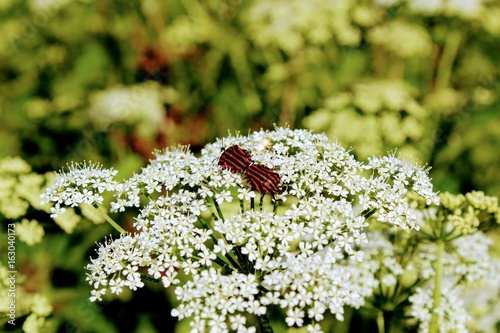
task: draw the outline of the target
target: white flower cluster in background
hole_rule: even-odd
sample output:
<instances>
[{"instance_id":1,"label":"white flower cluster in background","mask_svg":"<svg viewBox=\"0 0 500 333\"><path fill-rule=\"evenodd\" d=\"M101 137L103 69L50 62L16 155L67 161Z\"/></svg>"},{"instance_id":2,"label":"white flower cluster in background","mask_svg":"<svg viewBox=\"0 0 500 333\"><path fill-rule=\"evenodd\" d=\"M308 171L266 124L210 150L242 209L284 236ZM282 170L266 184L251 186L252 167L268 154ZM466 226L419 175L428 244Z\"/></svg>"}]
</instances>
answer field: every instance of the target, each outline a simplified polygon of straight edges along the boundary
<instances>
[{"instance_id":1,"label":"white flower cluster in background","mask_svg":"<svg viewBox=\"0 0 500 333\"><path fill-rule=\"evenodd\" d=\"M313 0L306 2L298 0L274 0L270 1L256 1L244 15L245 26L251 39L260 47L267 47L275 45L288 54L294 54L303 50L305 45L322 45L336 40L342 45L357 46L361 39L361 32L352 21L351 15L352 7L351 1L341 0Z\"/></svg>"},{"instance_id":2,"label":"white flower cluster in background","mask_svg":"<svg viewBox=\"0 0 500 333\"><path fill-rule=\"evenodd\" d=\"M377 0L376 3L387 7L399 4L406 3L412 11L430 16L441 14L452 16L453 15L460 16L465 18L470 17L477 17L483 4L483 0L405 0Z\"/></svg>"},{"instance_id":3,"label":"white flower cluster in background","mask_svg":"<svg viewBox=\"0 0 500 333\"><path fill-rule=\"evenodd\" d=\"M130 86L116 87L101 91L96 91L90 98L91 104L89 115L92 121L99 129L106 130L111 126L118 124L126 125L133 128L143 137L148 138L158 132L165 116L164 99L162 92L162 88L157 84L153 82L146 82Z\"/></svg>"},{"instance_id":4,"label":"white flower cluster in background","mask_svg":"<svg viewBox=\"0 0 500 333\"><path fill-rule=\"evenodd\" d=\"M428 138L429 123L426 122L430 112L418 100L418 92L412 87L400 80L373 80L355 84L348 90L340 93L336 93L325 99L322 107L304 118L303 123L306 128L319 132L323 132L331 138L337 138L343 145L356 147L355 153L357 157L363 160L374 155L382 155L388 150L396 149L403 155L418 159L425 160L423 153L423 144ZM414 43L416 38L404 36L400 40L410 40ZM382 32L383 40L388 41L387 33ZM417 45L414 49L423 50L422 45ZM404 43L407 48L409 43Z\"/></svg>"},{"instance_id":5,"label":"white flower cluster in background","mask_svg":"<svg viewBox=\"0 0 500 333\"><path fill-rule=\"evenodd\" d=\"M171 314L181 319L190 317L192 330L220 332L255 330L246 320L245 314L266 315L268 305L274 304L284 309L288 326L307 326L310 331L320 332L317 322L322 320L327 310L342 320L345 306L359 307L377 284L373 277L374 266L345 266L346 260L361 262L363 258L362 246L368 241L365 232L370 218L405 229L414 229L417 216L406 198L410 192L421 196L428 204L439 204L439 197L434 193L426 170L393 157L373 158L366 165L356 160L349 152L323 135L308 131L279 128L273 131L259 131L246 136L230 136L205 147L200 156L195 156L183 146L156 153L156 158L139 173L120 183L113 181L116 171L85 165L80 169L73 167L66 173L60 173L54 185L46 190L45 199L56 203L53 214L57 215L64 205L73 206L83 203L101 204L103 190L113 191L115 196L111 206L111 212L121 212L131 208L140 209L133 225L137 232L124 234L101 244L88 267L88 281L93 287L91 301L99 300L108 292L119 295L125 287L134 290L144 286L143 275L160 281L165 288L174 286L178 304ZM264 164L280 175L283 193L264 195L249 187L243 174L221 169L216 163L222 152L233 144L249 151L255 163Z\"/></svg>"},{"instance_id":6,"label":"white flower cluster in background","mask_svg":"<svg viewBox=\"0 0 500 333\"><path fill-rule=\"evenodd\" d=\"M476 332L493 333L498 332L498 328L497 323L500 322L500 280L497 275L500 274L500 260L497 259L490 262L491 269L497 273L489 279L486 280L481 283L472 284L469 288L465 290L461 298L463 299L467 310L473 318L468 324L468 328L472 331Z\"/></svg>"}]
</instances>

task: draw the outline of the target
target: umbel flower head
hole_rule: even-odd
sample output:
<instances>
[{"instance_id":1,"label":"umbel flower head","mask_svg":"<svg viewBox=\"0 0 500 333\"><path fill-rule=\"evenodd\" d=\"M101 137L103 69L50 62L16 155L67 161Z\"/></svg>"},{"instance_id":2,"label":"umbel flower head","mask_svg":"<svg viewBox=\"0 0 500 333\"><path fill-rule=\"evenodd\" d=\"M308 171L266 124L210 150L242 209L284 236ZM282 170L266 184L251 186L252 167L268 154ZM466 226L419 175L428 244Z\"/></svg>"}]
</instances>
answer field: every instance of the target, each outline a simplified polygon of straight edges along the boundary
<instances>
[{"instance_id":1,"label":"umbel flower head","mask_svg":"<svg viewBox=\"0 0 500 333\"><path fill-rule=\"evenodd\" d=\"M108 292L119 295L125 287L134 290L144 286L143 279L157 279L165 288L174 287L178 304L171 313L180 319L189 318L193 332L256 331L248 314L257 316L262 324L269 305L281 307L286 314L286 323L290 326L307 326L310 332L320 332L318 323L328 310L341 321L345 305L359 307L376 284L368 268L341 265L345 258L362 261L361 246L368 241L364 230L371 219L408 229L415 228L416 215L405 198L410 192L418 194L429 203L439 204L426 170L392 156L371 159L365 164L355 160L349 152L324 136L307 131L278 128L273 131L259 131L246 136L231 136L206 146L198 157L182 146L156 153L156 158L139 173L120 183L113 181L114 171L85 165L80 169L74 166L46 191L45 199L54 202L56 207L86 203L101 204L104 190L113 191L115 196L111 206L111 212L122 212L129 208L140 209L134 223L135 233L124 233L117 239L107 241L99 246L96 257L88 264L88 281L93 287L91 301L99 300ZM235 144L250 152L253 163L263 164L279 174L283 192L278 194L262 194L251 188L243 174L218 167L217 161L224 150ZM83 195L79 191L92 191Z\"/></svg>"}]
</instances>

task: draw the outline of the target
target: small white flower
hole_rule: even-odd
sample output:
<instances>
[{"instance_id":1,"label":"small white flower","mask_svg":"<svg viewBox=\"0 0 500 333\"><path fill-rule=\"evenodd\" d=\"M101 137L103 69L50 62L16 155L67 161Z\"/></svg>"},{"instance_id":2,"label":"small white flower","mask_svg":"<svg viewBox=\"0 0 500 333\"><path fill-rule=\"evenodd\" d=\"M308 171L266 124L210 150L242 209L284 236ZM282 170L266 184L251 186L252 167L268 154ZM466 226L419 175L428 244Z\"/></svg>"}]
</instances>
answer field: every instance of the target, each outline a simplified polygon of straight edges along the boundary
<instances>
[{"instance_id":1,"label":"small white flower","mask_svg":"<svg viewBox=\"0 0 500 333\"><path fill-rule=\"evenodd\" d=\"M221 253L222 255L226 255L233 247L233 246L227 243L222 239L218 239L218 241L216 245L214 245L214 252L217 253Z\"/></svg>"},{"instance_id":2,"label":"small white flower","mask_svg":"<svg viewBox=\"0 0 500 333\"><path fill-rule=\"evenodd\" d=\"M251 198L255 198L256 197L255 192L247 188L243 187L242 188L238 188L238 199L245 201L249 201Z\"/></svg>"},{"instance_id":3,"label":"small white flower","mask_svg":"<svg viewBox=\"0 0 500 333\"><path fill-rule=\"evenodd\" d=\"M300 327L303 325L304 312L297 308L291 308L286 312L287 316L285 320L287 324L287 325L292 326L296 325Z\"/></svg>"},{"instance_id":4,"label":"small white flower","mask_svg":"<svg viewBox=\"0 0 500 333\"><path fill-rule=\"evenodd\" d=\"M320 325L316 323L317 324L311 324L307 325L307 332L310 333L323 333L323 332Z\"/></svg>"},{"instance_id":5,"label":"small white flower","mask_svg":"<svg viewBox=\"0 0 500 333\"><path fill-rule=\"evenodd\" d=\"M233 199L232 195L231 197L231 192L227 190L223 190L219 193L216 193L215 197L218 204L222 204L224 201L229 202L231 202Z\"/></svg>"},{"instance_id":6,"label":"small white flower","mask_svg":"<svg viewBox=\"0 0 500 333\"><path fill-rule=\"evenodd\" d=\"M201 258L200 259L200 265L207 266L212 266L212 260L216 259L216 255L206 249L204 249L200 254Z\"/></svg>"},{"instance_id":7,"label":"small white flower","mask_svg":"<svg viewBox=\"0 0 500 333\"><path fill-rule=\"evenodd\" d=\"M93 289L95 290L91 290L91 295L89 299L92 302L98 301L102 301L102 296L105 295L106 291L105 289Z\"/></svg>"}]
</instances>

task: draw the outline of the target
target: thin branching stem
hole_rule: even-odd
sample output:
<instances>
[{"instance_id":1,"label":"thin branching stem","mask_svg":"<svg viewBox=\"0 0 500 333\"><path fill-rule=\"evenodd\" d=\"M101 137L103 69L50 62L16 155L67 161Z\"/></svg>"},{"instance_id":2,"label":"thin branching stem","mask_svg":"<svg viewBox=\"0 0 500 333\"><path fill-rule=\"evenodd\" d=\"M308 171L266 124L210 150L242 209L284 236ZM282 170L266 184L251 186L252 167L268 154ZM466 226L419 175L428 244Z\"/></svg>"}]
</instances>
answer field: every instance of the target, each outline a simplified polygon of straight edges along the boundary
<instances>
[{"instance_id":1,"label":"thin branching stem","mask_svg":"<svg viewBox=\"0 0 500 333\"><path fill-rule=\"evenodd\" d=\"M224 221L224 217L219 205L215 199L213 198L212 198L214 206L215 206L217 213L219 217L222 221Z\"/></svg>"},{"instance_id":2,"label":"thin branching stem","mask_svg":"<svg viewBox=\"0 0 500 333\"><path fill-rule=\"evenodd\" d=\"M105 220L119 232L121 233L119 234L125 235L127 232L112 219L104 210L99 204L95 203L92 205Z\"/></svg>"},{"instance_id":3,"label":"thin branching stem","mask_svg":"<svg viewBox=\"0 0 500 333\"><path fill-rule=\"evenodd\" d=\"M273 330L271 326L270 320L267 314L263 314L265 315L258 316L259 328L261 333L273 333Z\"/></svg>"}]
</instances>

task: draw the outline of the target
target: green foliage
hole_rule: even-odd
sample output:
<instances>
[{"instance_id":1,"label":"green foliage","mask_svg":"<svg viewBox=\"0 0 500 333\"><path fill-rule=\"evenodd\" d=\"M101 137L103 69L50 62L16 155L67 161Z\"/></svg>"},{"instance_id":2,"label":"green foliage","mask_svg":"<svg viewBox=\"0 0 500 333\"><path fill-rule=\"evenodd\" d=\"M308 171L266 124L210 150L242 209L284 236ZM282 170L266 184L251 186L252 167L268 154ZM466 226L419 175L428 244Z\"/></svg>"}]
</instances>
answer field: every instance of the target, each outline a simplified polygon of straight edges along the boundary
<instances>
[{"instance_id":1,"label":"green foliage","mask_svg":"<svg viewBox=\"0 0 500 333\"><path fill-rule=\"evenodd\" d=\"M324 108L317 110L304 119L304 125L313 130L326 133L331 137L337 137L343 145L355 147L355 153L361 158L365 159L371 156L382 155L389 149L399 149L402 154L415 158L424 159L428 156L424 144L426 139L432 134L429 112L414 99L414 91L403 82L378 80L373 82L361 83L353 86L352 91L338 94L325 100Z\"/></svg>"}]
</instances>

